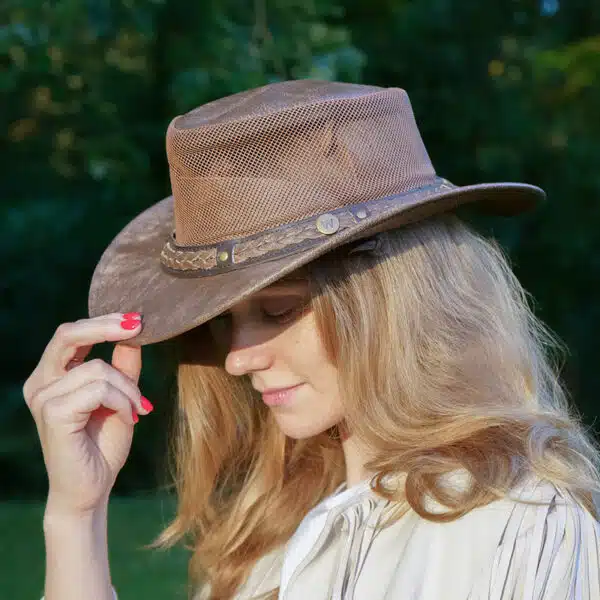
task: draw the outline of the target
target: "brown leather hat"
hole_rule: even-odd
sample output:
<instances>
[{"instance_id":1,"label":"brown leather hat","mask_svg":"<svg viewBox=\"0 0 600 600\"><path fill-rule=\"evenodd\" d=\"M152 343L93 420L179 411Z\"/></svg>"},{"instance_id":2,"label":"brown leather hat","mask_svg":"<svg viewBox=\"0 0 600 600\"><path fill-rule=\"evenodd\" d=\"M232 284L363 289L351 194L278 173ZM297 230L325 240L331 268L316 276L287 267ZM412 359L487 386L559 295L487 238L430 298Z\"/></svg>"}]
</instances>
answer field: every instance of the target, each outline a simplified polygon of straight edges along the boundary
<instances>
[{"instance_id":1,"label":"brown leather hat","mask_svg":"<svg viewBox=\"0 0 600 600\"><path fill-rule=\"evenodd\" d=\"M473 202L490 213L512 215L530 208L546 194L537 186L515 183L492 183L459 187L436 175L416 124L407 93L402 89L323 81L301 80L275 83L212 101L174 119L167 128L166 143L173 194L150 207L128 224L107 247L94 272L89 293L90 317L113 312L142 311L145 328L130 344L143 345L169 339L208 321L244 298L339 245Z\"/></svg>"}]
</instances>

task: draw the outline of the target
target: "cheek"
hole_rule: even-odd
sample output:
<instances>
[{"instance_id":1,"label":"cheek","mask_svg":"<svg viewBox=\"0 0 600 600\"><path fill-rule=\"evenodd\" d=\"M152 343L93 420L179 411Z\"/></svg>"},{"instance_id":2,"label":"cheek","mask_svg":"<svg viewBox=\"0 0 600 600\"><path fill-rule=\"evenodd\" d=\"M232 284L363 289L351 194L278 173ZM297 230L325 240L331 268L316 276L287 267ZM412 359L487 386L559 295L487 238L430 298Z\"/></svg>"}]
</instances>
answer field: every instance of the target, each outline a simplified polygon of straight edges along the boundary
<instances>
[{"instance_id":1,"label":"cheek","mask_svg":"<svg viewBox=\"0 0 600 600\"><path fill-rule=\"evenodd\" d=\"M313 313L306 314L287 331L290 335L285 346L287 350L288 365L296 371L298 376L303 377L306 381L319 388L331 388L337 381L337 369L329 360L315 323Z\"/></svg>"},{"instance_id":2,"label":"cheek","mask_svg":"<svg viewBox=\"0 0 600 600\"><path fill-rule=\"evenodd\" d=\"M342 409L338 379L338 371L335 365L330 361L315 324L313 316L310 314L303 317L290 331L294 337L287 346L289 352L288 359L288 368L293 369L296 380L306 382L307 386L304 398L306 407L315 412L315 419L318 414L323 415L338 416Z\"/></svg>"},{"instance_id":3,"label":"cheek","mask_svg":"<svg viewBox=\"0 0 600 600\"><path fill-rule=\"evenodd\" d=\"M339 391L337 368L329 361L313 320L308 314L285 333L290 335L281 347L286 364L286 368L293 372L295 381L301 381L305 383L294 405L274 411L274 415L282 431L290 437L297 439L312 437L329 429L344 419L344 412Z\"/></svg>"}]
</instances>

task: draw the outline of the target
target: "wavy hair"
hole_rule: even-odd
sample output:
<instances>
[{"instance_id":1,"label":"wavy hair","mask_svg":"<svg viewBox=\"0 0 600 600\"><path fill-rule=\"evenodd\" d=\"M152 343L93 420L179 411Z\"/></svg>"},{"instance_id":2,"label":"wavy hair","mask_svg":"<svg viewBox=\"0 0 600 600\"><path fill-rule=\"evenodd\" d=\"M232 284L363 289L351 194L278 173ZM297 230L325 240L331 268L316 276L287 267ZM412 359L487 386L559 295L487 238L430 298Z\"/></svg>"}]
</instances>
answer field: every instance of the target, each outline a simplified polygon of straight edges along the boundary
<instances>
[{"instance_id":1,"label":"wavy hair","mask_svg":"<svg viewBox=\"0 0 600 600\"><path fill-rule=\"evenodd\" d=\"M349 252L344 246L311 263L305 270L312 289L311 305L323 344L338 370L347 428L374 452L365 469L375 474L370 485L377 494L432 521L450 521L504 496L530 473L571 491L575 498L597 518L594 494L600 491L600 450L559 383L559 358L565 347L533 313L528 298L498 243L479 234L454 215L444 215L377 235L373 250ZM212 598L231 598L260 557L286 543L308 511L346 479L340 435L336 427L306 440L287 439L246 378L230 377L219 364L206 364L207 337L203 327L181 336L178 372L178 412L172 437L172 470L178 497L177 515L153 544L166 548L187 537L192 551L189 567L191 587L209 583ZM454 492L443 485L444 477L457 469L466 469L475 485ZM442 514L428 510L426 498L432 498L449 509ZM402 475L403 484L393 488L385 485L386 476Z\"/></svg>"}]
</instances>

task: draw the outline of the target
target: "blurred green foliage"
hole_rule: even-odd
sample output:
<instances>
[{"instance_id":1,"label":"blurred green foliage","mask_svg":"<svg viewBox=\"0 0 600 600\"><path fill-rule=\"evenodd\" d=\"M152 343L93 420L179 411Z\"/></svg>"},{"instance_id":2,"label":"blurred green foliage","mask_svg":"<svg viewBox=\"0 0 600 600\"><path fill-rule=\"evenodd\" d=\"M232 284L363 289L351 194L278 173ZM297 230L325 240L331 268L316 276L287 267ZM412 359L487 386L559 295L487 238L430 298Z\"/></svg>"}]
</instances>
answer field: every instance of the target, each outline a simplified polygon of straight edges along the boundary
<instances>
[{"instance_id":1,"label":"blurred green foliage","mask_svg":"<svg viewBox=\"0 0 600 600\"><path fill-rule=\"evenodd\" d=\"M144 548L166 527L175 514L175 502L173 496L154 495L131 498L111 497L108 524L108 542L112 581L119 594L119 600L134 598L168 598L174 600L187 600L187 563L190 553L180 545L168 550L153 550ZM42 523L45 502L0 502L0 529L2 536L0 547L0 587L2 598L14 600L29 600L42 598L44 587L45 553Z\"/></svg>"},{"instance_id":2,"label":"blurred green foliage","mask_svg":"<svg viewBox=\"0 0 600 600\"><path fill-rule=\"evenodd\" d=\"M600 289L600 143L600 6L596 0L557 1L508 0L492 3L458 0L267 0L206 0L194 3L182 0L4 0L0 7L0 258L1 262L0 329L3 338L0 387L0 495L43 497L47 480L34 426L20 390L58 324L85 316L88 285L97 260L110 240L133 216L170 192L163 137L171 117L215 98L276 80L310 77L403 87L409 92L422 133L438 172L458 184L485 181L524 181L544 187L550 200L533 214L485 225L510 251L517 274L534 297L537 312L565 341L571 351L562 374L589 424L597 417L600 392ZM173 390L168 345L145 348L141 388L158 409L139 424L132 454L117 485L121 494L156 486L156 469L162 469ZM102 348L98 355L108 357L110 348Z\"/></svg>"}]
</instances>

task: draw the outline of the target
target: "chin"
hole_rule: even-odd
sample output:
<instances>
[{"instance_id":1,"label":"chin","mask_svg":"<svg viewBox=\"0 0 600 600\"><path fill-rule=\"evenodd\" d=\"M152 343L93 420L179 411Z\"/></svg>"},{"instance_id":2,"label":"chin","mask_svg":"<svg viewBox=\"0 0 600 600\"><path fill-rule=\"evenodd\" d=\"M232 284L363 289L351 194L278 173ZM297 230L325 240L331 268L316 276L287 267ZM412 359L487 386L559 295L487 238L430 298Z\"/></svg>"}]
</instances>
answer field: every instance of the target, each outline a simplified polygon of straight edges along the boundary
<instances>
[{"instance_id":1,"label":"chin","mask_svg":"<svg viewBox=\"0 0 600 600\"><path fill-rule=\"evenodd\" d=\"M276 418L281 431L288 437L299 440L314 437L328 430L336 424L339 420L328 423L319 424L317 423L303 423L289 419L282 419Z\"/></svg>"}]
</instances>

